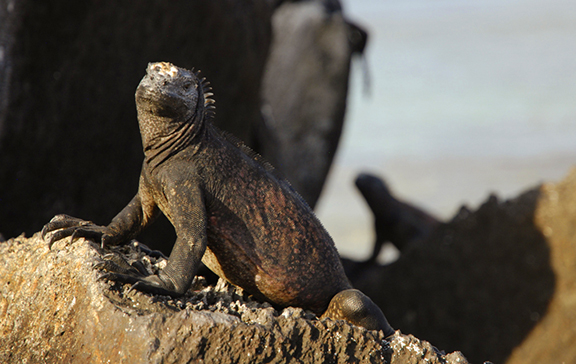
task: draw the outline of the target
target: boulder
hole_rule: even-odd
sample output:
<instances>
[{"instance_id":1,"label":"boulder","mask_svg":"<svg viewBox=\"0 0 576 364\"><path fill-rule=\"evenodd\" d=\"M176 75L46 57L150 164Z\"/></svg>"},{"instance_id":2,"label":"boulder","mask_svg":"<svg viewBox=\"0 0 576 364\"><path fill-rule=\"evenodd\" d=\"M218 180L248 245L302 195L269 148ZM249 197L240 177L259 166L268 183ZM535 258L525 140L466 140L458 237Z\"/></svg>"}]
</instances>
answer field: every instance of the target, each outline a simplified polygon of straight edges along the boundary
<instances>
[{"instance_id":1,"label":"boulder","mask_svg":"<svg viewBox=\"0 0 576 364\"><path fill-rule=\"evenodd\" d=\"M354 54L363 52L367 39L367 33L356 25L348 21L338 2L333 0L316 0L312 1L284 2L274 13L272 20L273 37L262 85L262 95L267 137L261 138L264 156L273 156L274 163L309 204L313 208L319 197L338 145L344 122L351 60Z\"/></svg>"},{"instance_id":2,"label":"boulder","mask_svg":"<svg viewBox=\"0 0 576 364\"><path fill-rule=\"evenodd\" d=\"M346 266L354 286L363 291L376 302L387 316L392 326L435 344L446 350L462 350L471 362L490 360L497 363L549 363L576 362L576 300L573 300L576 284L576 169L561 182L543 184L507 201L501 201L494 195L475 211L464 208L449 222L438 227L429 239L405 248L397 262L384 266L347 262Z\"/></svg>"},{"instance_id":3,"label":"boulder","mask_svg":"<svg viewBox=\"0 0 576 364\"><path fill-rule=\"evenodd\" d=\"M51 249L36 233L32 238L17 237L0 244L0 362L53 363L121 363L180 363L203 362L234 363L242 362L297 363L468 363L461 353L442 354L428 343L398 332L387 342L382 333L353 326L343 321L320 320L311 313L292 307L276 309L266 302L255 301L239 289L220 280L216 286L207 286L202 277L196 277L193 286L184 297L175 299L132 291L126 286L101 279L102 272L94 268L102 253L97 245L84 239L59 241ZM127 257L136 253L149 269L154 270L166 263L164 258L151 257L138 250L138 243L133 242L128 247Z\"/></svg>"}]
</instances>

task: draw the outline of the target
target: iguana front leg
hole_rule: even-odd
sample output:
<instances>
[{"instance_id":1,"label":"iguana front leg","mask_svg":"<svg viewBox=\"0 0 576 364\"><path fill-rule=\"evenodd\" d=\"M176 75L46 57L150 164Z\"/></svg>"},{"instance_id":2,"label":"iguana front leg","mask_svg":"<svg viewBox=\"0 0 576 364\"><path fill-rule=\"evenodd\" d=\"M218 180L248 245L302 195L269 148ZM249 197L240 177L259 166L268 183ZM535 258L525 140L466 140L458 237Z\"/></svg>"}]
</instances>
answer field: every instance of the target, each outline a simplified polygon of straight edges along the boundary
<instances>
[{"instance_id":1,"label":"iguana front leg","mask_svg":"<svg viewBox=\"0 0 576 364\"><path fill-rule=\"evenodd\" d=\"M55 241L71 236L73 241L78 238L81 237L100 243L102 247L113 245L122 245L127 243L132 239L159 214L159 210L157 206L153 204L143 205L139 194L136 195L129 204L115 217L108 226L103 226L97 225L90 221L87 221L66 215L57 215L47 224L43 228L41 233L44 240L49 233L53 233L48 240L50 248Z\"/></svg>"},{"instance_id":2,"label":"iguana front leg","mask_svg":"<svg viewBox=\"0 0 576 364\"><path fill-rule=\"evenodd\" d=\"M150 276L140 280L134 284L133 288L146 292L178 296L184 294L188 289L197 271L207 246L207 238L206 234L207 218L204 197L199 184L195 183L193 175L186 173L180 178L175 178L179 169L175 168L176 172L171 173L171 179L162 184L166 200L162 207L164 213L168 217L175 229L177 238L165 268L159 271L157 276Z\"/></svg>"},{"instance_id":3,"label":"iguana front leg","mask_svg":"<svg viewBox=\"0 0 576 364\"><path fill-rule=\"evenodd\" d=\"M123 272L104 266L102 267L109 272L103 277L116 281L131 284L133 289L156 294L175 296L183 295L188 289L198 269L207 244L206 227L207 217L203 195L199 184L194 183L194 177L187 173L181 178L175 178L176 172L171 175L171 180L161 183L165 200L161 205L164 213L169 219L176 230L177 238L165 268L159 271L157 275L151 275L145 276Z\"/></svg>"}]
</instances>

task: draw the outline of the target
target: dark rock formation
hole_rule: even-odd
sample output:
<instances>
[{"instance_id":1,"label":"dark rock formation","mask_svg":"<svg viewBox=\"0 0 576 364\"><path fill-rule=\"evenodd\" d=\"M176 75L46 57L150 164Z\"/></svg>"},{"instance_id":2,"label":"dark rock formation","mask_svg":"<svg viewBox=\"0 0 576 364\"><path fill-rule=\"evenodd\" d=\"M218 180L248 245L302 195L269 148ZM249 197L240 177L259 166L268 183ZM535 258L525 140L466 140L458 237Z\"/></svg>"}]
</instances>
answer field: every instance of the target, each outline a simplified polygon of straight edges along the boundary
<instances>
[{"instance_id":1,"label":"dark rock formation","mask_svg":"<svg viewBox=\"0 0 576 364\"><path fill-rule=\"evenodd\" d=\"M462 350L472 362L492 361L496 363L567 363L576 361L576 301L572 299L576 285L576 228L576 169L563 181L557 184L546 184L525 193L513 200L501 202L493 195L476 211L472 212L465 208L450 222L439 227L428 240L404 250L398 261L387 266L367 266L347 261L347 271L354 271L352 278L354 286L369 295L386 313L392 326L430 341L446 350Z\"/></svg>"},{"instance_id":2,"label":"dark rock formation","mask_svg":"<svg viewBox=\"0 0 576 364\"><path fill-rule=\"evenodd\" d=\"M0 231L7 237L17 236L23 231L30 234L38 230L55 214L62 213L85 217L102 224L110 220L134 195L142 160L141 142L137 125L134 93L148 62L162 60L174 62L187 68L197 67L210 79L219 105L216 123L250 143L260 119L260 86L271 36L272 3L266 0L172 1L69 1L0 0ZM161 241L172 228L164 228L149 241ZM173 241L174 234L166 240Z\"/></svg>"},{"instance_id":3,"label":"dark rock formation","mask_svg":"<svg viewBox=\"0 0 576 364\"><path fill-rule=\"evenodd\" d=\"M318 1L286 2L274 13L272 24L274 35L262 88L266 129L270 135L268 146L275 151L274 162L295 188L313 208L316 203L335 154L343 124L351 59L354 53L362 52L366 41L366 33L346 20L337 1L319 0Z\"/></svg>"},{"instance_id":4,"label":"dark rock formation","mask_svg":"<svg viewBox=\"0 0 576 364\"><path fill-rule=\"evenodd\" d=\"M355 184L358 189L364 198L374 217L375 240L372 253L366 263L375 263L385 242L390 242L401 252L404 248L416 242L427 239L433 231L440 223L436 218L415 206L396 198L392 194L384 181L380 177L362 172L355 180Z\"/></svg>"},{"instance_id":5,"label":"dark rock formation","mask_svg":"<svg viewBox=\"0 0 576 364\"><path fill-rule=\"evenodd\" d=\"M106 362L145 363L163 363L216 362L220 363L257 362L283 363L288 362L333 363L468 363L459 352L443 356L428 343L397 332L388 343L381 333L349 325L342 321L319 320L309 312L290 307L278 312L268 304L254 301L240 290L221 281L215 287L205 286L203 280L197 276L194 287L184 297L176 300L163 296L149 296L136 291L128 292L127 287L98 279L100 272L92 267L100 258L99 247L81 238L71 245L66 241L57 242L50 251L47 245L37 234L29 239L19 237L0 244L0 362L55 363L99 363ZM161 267L166 261L147 257L151 269Z\"/></svg>"},{"instance_id":6,"label":"dark rock formation","mask_svg":"<svg viewBox=\"0 0 576 364\"><path fill-rule=\"evenodd\" d=\"M200 69L212 84L217 102L216 125L235 135L276 165L313 206L321 190L337 144L343 120L351 54L362 50L365 34L345 21L337 0L322 0L285 4L274 21L276 33L271 59L267 60L272 35L271 20L274 7L282 1L263 0L167 1L70 1L0 0L0 230L7 238L36 231L54 215L60 213L84 217L100 224L108 222L133 196L142 158L133 94L148 62L169 61L184 67ZM165 220L144 233L141 240L168 253L175 236L169 224ZM261 112L261 93L268 101L266 114L275 116L264 124ZM266 66L266 86L260 88ZM292 29L291 21L306 25ZM293 98L283 94L288 89Z\"/></svg>"}]
</instances>

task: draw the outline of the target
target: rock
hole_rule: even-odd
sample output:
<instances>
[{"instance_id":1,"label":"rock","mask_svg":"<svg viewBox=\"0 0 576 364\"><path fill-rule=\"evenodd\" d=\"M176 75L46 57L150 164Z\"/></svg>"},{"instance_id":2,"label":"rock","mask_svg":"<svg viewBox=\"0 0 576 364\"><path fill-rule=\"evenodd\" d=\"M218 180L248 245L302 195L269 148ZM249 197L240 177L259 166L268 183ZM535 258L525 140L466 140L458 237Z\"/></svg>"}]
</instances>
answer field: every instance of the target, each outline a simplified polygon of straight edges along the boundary
<instances>
[{"instance_id":1,"label":"rock","mask_svg":"<svg viewBox=\"0 0 576 364\"><path fill-rule=\"evenodd\" d=\"M549 251L549 267L552 271L554 276L554 283L550 285L552 294L543 313L529 317L536 324L523 340L521 344L515 347L506 362L510 364L531 363L565 363L576 362L576 304L575 295L576 289L576 168L559 184L546 183L539 190L540 196L534 216L534 226L545 237ZM526 263L532 264L530 260Z\"/></svg>"},{"instance_id":2,"label":"rock","mask_svg":"<svg viewBox=\"0 0 576 364\"><path fill-rule=\"evenodd\" d=\"M262 138L265 155L276 153L273 161L304 199L313 207L317 201L337 148L344 120L351 60L354 54L362 51L366 42L366 33L347 21L338 1L330 0L315 0L299 2L285 2L275 12L272 18L273 38L262 86L262 97L265 103L263 108L269 137Z\"/></svg>"},{"instance_id":3,"label":"rock","mask_svg":"<svg viewBox=\"0 0 576 364\"><path fill-rule=\"evenodd\" d=\"M183 67L200 69L212 84L218 105L217 124L251 145L260 117L260 87L271 37L272 2L268 0L161 1L145 0L137 2L108 0L78 2L66 0L54 0L49 3L26 0L0 0L0 231L8 238L25 232L29 235L40 229L54 214L65 213L105 224L135 195L143 156L136 116L134 93L148 63L163 60L173 62ZM154 225L142 239L151 243L168 242L165 251L170 251L175 235L168 223Z\"/></svg>"},{"instance_id":4,"label":"rock","mask_svg":"<svg viewBox=\"0 0 576 364\"><path fill-rule=\"evenodd\" d=\"M496 363L547 363L576 362L576 302L573 298L576 279L576 169L558 184L547 183L524 193L517 198L502 202L492 195L476 212L464 208L449 222L438 228L428 240L403 251L398 261L386 266L364 266L348 261L346 265L354 273L351 278L353 285L371 297L386 314L392 326L449 350L462 350L471 362L490 360Z\"/></svg>"},{"instance_id":5,"label":"rock","mask_svg":"<svg viewBox=\"0 0 576 364\"><path fill-rule=\"evenodd\" d=\"M468 363L460 352L443 356L428 343L397 332L388 343L380 332L364 330L341 321L319 320L311 313L292 307L277 311L267 303L256 302L239 289L221 281L214 287L206 285L200 277L196 278L193 289L180 299L146 295L136 291L129 291L129 287L99 279L102 273L93 268L101 253L97 245L81 238L72 244L67 241L57 242L50 251L45 242L36 234L28 239L22 236L0 243L0 362L53 363L97 363L108 362L145 363L215 362L222 363L255 362L380 363ZM152 271L163 264L163 258L153 258L139 252L139 258ZM138 250L133 242L129 256Z\"/></svg>"}]
</instances>

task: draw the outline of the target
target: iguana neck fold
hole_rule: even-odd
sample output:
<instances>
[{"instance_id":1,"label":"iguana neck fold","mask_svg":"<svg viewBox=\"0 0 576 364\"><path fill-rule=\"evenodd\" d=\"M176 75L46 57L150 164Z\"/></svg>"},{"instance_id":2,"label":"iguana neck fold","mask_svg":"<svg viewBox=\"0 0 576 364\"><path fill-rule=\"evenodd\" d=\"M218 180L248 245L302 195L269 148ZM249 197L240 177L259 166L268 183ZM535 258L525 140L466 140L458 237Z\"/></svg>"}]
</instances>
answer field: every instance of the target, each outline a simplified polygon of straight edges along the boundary
<instances>
[{"instance_id":1,"label":"iguana neck fold","mask_svg":"<svg viewBox=\"0 0 576 364\"><path fill-rule=\"evenodd\" d=\"M160 165L168 159L175 155L188 146L194 143L194 140L202 140L202 135L205 131L205 124L204 115L196 121L196 114L188 121L179 123L175 129L168 134L163 136L159 136L148 141L144 146L145 162L153 169ZM199 142L193 148L196 150L199 146Z\"/></svg>"}]
</instances>

